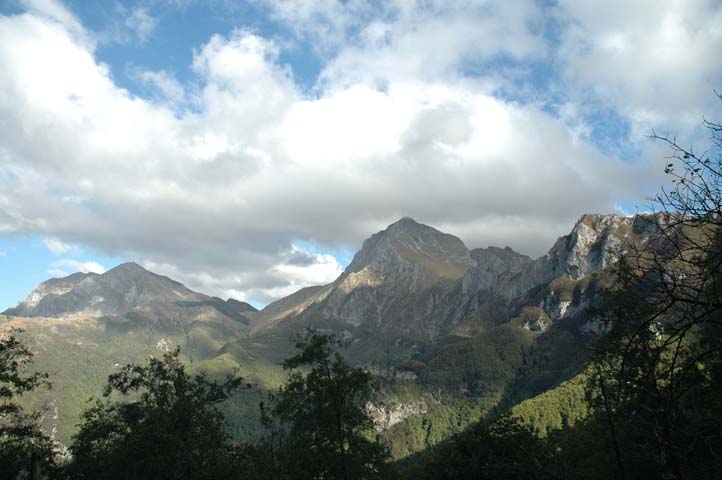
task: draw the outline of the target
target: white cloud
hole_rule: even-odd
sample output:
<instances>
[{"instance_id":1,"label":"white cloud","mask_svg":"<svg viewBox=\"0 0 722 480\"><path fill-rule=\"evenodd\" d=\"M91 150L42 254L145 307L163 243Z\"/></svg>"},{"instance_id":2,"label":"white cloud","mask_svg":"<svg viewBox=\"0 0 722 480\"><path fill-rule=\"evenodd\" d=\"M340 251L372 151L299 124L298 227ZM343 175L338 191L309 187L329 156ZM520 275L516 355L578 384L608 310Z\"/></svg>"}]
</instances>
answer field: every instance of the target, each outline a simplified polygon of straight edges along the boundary
<instances>
[{"instance_id":1,"label":"white cloud","mask_svg":"<svg viewBox=\"0 0 722 480\"><path fill-rule=\"evenodd\" d=\"M327 54L337 49L347 41L353 30L377 14L372 3L362 0L341 1L337 0L293 0L281 2L270 0L258 0L261 4L265 5L270 11L272 18L289 26L297 37L310 39L311 43L318 53ZM392 7L389 3L386 8Z\"/></svg>"},{"instance_id":2,"label":"white cloud","mask_svg":"<svg viewBox=\"0 0 722 480\"><path fill-rule=\"evenodd\" d=\"M78 248L73 245L65 243L60 240L56 238L43 238L43 244L47 247L49 251L56 255L59 255L74 251Z\"/></svg>"},{"instance_id":3,"label":"white cloud","mask_svg":"<svg viewBox=\"0 0 722 480\"><path fill-rule=\"evenodd\" d=\"M267 301L287 296L305 286L312 285L321 285L329 283L336 279L344 270L332 255L309 252L293 244L290 250L283 255L281 262L271 268L271 272L288 283L279 287L275 287L258 293L253 296Z\"/></svg>"},{"instance_id":4,"label":"white cloud","mask_svg":"<svg viewBox=\"0 0 722 480\"><path fill-rule=\"evenodd\" d=\"M504 56L518 60L540 58L546 54L546 44L542 36L540 8L534 1L528 0L513 3L494 0L476 1L391 2L388 15L359 26L358 33L325 67L320 78L320 84L327 89L337 84L346 87L359 83L383 87L388 81L405 80L447 81L462 76L465 66Z\"/></svg>"},{"instance_id":5,"label":"white cloud","mask_svg":"<svg viewBox=\"0 0 722 480\"><path fill-rule=\"evenodd\" d=\"M34 14L59 23L63 25L68 31L68 32L87 39L85 30L76 16L71 12L58 0L22 0L21 3L28 11Z\"/></svg>"},{"instance_id":6,"label":"white cloud","mask_svg":"<svg viewBox=\"0 0 722 480\"><path fill-rule=\"evenodd\" d=\"M191 288L199 289L206 293L226 298L233 298L265 304L294 292L308 285L320 285L330 283L342 273L342 267L332 255L313 252L293 244L289 249L279 253L278 257L269 268L258 271L249 270L236 272L221 268L209 269L205 271L190 272L172 264L150 261L143 262L144 267L152 271L163 274L180 281Z\"/></svg>"},{"instance_id":7,"label":"white cloud","mask_svg":"<svg viewBox=\"0 0 722 480\"><path fill-rule=\"evenodd\" d=\"M105 267L94 261L87 261L85 262L72 259L62 259L57 261L51 262L48 273L55 277L63 277L75 272L89 273L89 272L101 274L107 271Z\"/></svg>"},{"instance_id":8,"label":"white cloud","mask_svg":"<svg viewBox=\"0 0 722 480\"><path fill-rule=\"evenodd\" d=\"M185 100L185 89L170 73L164 70L156 71L151 71L135 67L129 69L129 74L137 79L145 85L154 89L159 93L161 98L178 105L182 104Z\"/></svg>"},{"instance_id":9,"label":"white cloud","mask_svg":"<svg viewBox=\"0 0 722 480\"><path fill-rule=\"evenodd\" d=\"M155 29L158 23L157 19L151 15L147 9L142 7L137 7L128 11L125 20L125 26L137 39L141 43L145 43L149 38Z\"/></svg>"},{"instance_id":10,"label":"white cloud","mask_svg":"<svg viewBox=\"0 0 722 480\"><path fill-rule=\"evenodd\" d=\"M601 2L589 0L565 0L560 3L561 19L569 25L563 32L559 56L569 87L576 90L579 97L592 95L603 104L592 104L595 109L609 105L621 115L631 121L635 140L650 133L651 127L674 129L677 133L699 127L702 115L721 111L711 91L722 83L722 4L715 0L684 1L678 0L647 0L631 2L620 0Z\"/></svg>"},{"instance_id":11,"label":"white cloud","mask_svg":"<svg viewBox=\"0 0 722 480\"><path fill-rule=\"evenodd\" d=\"M406 214L462 237L470 247L505 243L526 253L541 254L584 212L614 211L621 198L635 197L644 183L660 180L643 160L631 166L604 154L588 141L590 127L582 120L585 104L570 99L557 118L539 105L498 99L489 78L468 78L463 71L468 58L484 61L503 56L519 61L548 58L548 47L538 31L538 4L529 1L516 11L505 2L482 2L472 9L431 2L397 2L391 15L353 26L340 19L341 42L312 93L302 91L289 69L281 64L278 44L243 29L212 37L195 51L192 66L197 88L187 90L165 71L137 71L138 77L164 94L147 99L133 96L114 82L108 68L96 59L92 47L73 33L69 18L61 22L39 14L0 17L0 119L0 233L38 233L49 238L70 238L110 255L137 260L200 291L264 302L311 283L326 283L341 271L334 257L297 247L311 240L327 248L358 248L362 239ZM592 76L574 69L587 62L584 51L564 51L568 79L583 85L598 85ZM603 60L602 49L626 49L625 40L614 37L589 51ZM299 35L323 35L315 13L306 15L312 24ZM599 84L616 85L614 75L599 71ZM624 101L594 91L621 110ZM628 111L644 111L643 98ZM563 38L566 46L576 34L572 31ZM194 108L179 108L178 97ZM293 4L292 8L312 8L312 4Z\"/></svg>"}]
</instances>

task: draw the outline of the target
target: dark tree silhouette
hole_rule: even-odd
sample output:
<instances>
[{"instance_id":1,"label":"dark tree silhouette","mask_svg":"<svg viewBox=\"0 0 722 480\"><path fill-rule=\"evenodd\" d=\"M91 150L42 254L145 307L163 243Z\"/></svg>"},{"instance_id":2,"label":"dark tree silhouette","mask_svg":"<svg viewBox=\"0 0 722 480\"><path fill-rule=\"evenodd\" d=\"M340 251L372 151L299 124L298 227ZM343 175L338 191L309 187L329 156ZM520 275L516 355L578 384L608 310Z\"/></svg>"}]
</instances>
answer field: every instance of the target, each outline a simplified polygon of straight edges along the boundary
<instances>
[{"instance_id":1,"label":"dark tree silhouette","mask_svg":"<svg viewBox=\"0 0 722 480\"><path fill-rule=\"evenodd\" d=\"M371 375L365 369L350 367L336 349L345 346L344 342L333 336L309 332L295 344L300 353L283 361L283 368L293 371L278 392L270 397L268 405L261 405L265 423L273 432L277 447L274 477L281 478L316 479L368 479L381 478L385 471L388 454L387 448L369 438L373 431L373 423L366 410L366 404L371 397Z\"/></svg>"},{"instance_id":2,"label":"dark tree silhouette","mask_svg":"<svg viewBox=\"0 0 722 480\"><path fill-rule=\"evenodd\" d=\"M643 244L631 244L617 270L618 283L607 297L603 314L610 330L599 346L597 354L597 383L601 387L603 411L614 441L617 445L618 476L637 478L642 471L655 478L711 478L722 470L722 448L719 443L722 425L722 334L722 125L704 121L711 134L711 148L701 153L680 146L674 138L653 133L652 138L668 145L672 151L664 170L672 177L673 188L663 190L654 200L658 210L637 227L654 231L653 239Z\"/></svg>"},{"instance_id":3,"label":"dark tree silhouette","mask_svg":"<svg viewBox=\"0 0 722 480\"><path fill-rule=\"evenodd\" d=\"M32 360L32 353L17 337L21 330L12 330L0 335L0 467L0 479L15 479L22 472L38 478L43 470L48 471L53 462L53 442L39 429L38 414L27 414L17 402L20 395L40 387L49 387L46 374L38 373L26 374L24 370Z\"/></svg>"},{"instance_id":4,"label":"dark tree silhouette","mask_svg":"<svg viewBox=\"0 0 722 480\"><path fill-rule=\"evenodd\" d=\"M104 393L105 400L97 400L83 415L78 433L74 436L71 448L75 460L69 469L70 478L82 479L215 479L232 478L235 453L223 428L223 416L213 407L229 398L234 391L241 386L242 379L231 376L221 383L209 381L203 375L189 376L179 358L179 349L164 355L162 359L150 358L145 366L128 365L109 377Z\"/></svg>"}]
</instances>

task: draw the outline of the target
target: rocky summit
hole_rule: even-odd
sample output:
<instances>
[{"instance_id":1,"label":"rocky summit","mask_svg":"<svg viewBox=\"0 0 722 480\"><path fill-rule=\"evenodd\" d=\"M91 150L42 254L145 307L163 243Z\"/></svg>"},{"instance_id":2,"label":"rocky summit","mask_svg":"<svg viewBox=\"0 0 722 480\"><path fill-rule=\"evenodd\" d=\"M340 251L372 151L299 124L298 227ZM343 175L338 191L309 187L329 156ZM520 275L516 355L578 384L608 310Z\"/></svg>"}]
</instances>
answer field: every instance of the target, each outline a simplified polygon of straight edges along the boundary
<instances>
[{"instance_id":1,"label":"rocky summit","mask_svg":"<svg viewBox=\"0 0 722 480\"><path fill-rule=\"evenodd\" d=\"M89 273L76 273L64 278L54 278L41 283L30 293L26 300L5 311L4 315L22 317L52 317L56 318L75 317L105 317L119 319L132 319L137 322L171 322L180 323L200 318L231 321L246 325L250 322L245 315L256 310L249 304L235 300L226 301L192 291L180 283L167 277L150 272L133 261L116 266L103 274Z\"/></svg>"},{"instance_id":2,"label":"rocky summit","mask_svg":"<svg viewBox=\"0 0 722 480\"><path fill-rule=\"evenodd\" d=\"M588 214L581 217L569 234L559 238L546 255L534 260L509 248L490 247L471 250L458 238L417 222L410 218L404 218L368 238L340 277L329 285L308 288L270 305L255 317L254 330L290 327L294 325L313 325L325 328L347 328L399 336L417 340L436 341L450 334L471 334L511 320L524 304L531 302L536 289L560 277L575 281L591 276L613 264L626 241L636 241L650 234L651 219L644 216L630 217Z\"/></svg>"}]
</instances>

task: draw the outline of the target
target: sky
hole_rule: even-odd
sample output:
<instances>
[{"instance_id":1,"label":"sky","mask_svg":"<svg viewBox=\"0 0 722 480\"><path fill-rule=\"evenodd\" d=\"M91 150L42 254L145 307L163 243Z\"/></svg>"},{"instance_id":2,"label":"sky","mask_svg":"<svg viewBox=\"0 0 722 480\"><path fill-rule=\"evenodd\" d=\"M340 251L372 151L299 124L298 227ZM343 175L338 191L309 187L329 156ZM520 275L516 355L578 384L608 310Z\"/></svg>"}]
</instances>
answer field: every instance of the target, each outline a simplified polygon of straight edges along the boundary
<instances>
[{"instance_id":1,"label":"sky","mask_svg":"<svg viewBox=\"0 0 722 480\"><path fill-rule=\"evenodd\" d=\"M405 215L460 237L469 247L506 246L539 257L586 212L630 214L650 208L648 198L666 182L663 171L668 151L648 138L653 129L701 150L707 141L701 119L722 119L722 104L713 93L722 90L722 4L717 0L529 0L247 1L145 0L114 2L39 0L0 0L0 309L16 305L39 281L80 271L102 272L131 259L205 294L241 299L262 306L305 286L330 282L340 274L364 239Z\"/></svg>"}]
</instances>

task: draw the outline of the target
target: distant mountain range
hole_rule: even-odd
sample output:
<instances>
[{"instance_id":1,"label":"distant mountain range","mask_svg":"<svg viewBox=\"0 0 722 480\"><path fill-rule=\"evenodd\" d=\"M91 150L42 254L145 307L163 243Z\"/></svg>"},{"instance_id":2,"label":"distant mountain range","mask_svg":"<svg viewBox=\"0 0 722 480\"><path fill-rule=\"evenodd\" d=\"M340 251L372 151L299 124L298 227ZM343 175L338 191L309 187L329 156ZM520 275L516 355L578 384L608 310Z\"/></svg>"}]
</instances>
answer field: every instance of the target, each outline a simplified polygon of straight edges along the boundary
<instances>
[{"instance_id":1,"label":"distant mountain range","mask_svg":"<svg viewBox=\"0 0 722 480\"><path fill-rule=\"evenodd\" d=\"M585 215L576 224L570 234L559 238L546 256L533 260L508 248L491 247L469 250L462 240L406 217L368 238L341 276L330 284L305 288L258 311L249 304L232 299L226 301L192 291L170 278L153 273L132 262L122 264L102 274L76 273L64 278L48 280L38 285L22 303L5 311L3 315L23 317L69 317L73 316L143 318L157 322L193 320L202 317L207 320L238 324L238 334L255 334L264 330L303 324L346 329L362 329L376 333L427 341L436 341L451 333L477 332L508 320L517 306L514 301L521 299L534 288L561 276L576 280L598 272L614 262L623 243L633 237L647 236L651 224L645 216ZM499 317L479 313L487 305L507 306ZM559 315L549 311L551 317Z\"/></svg>"},{"instance_id":2,"label":"distant mountain range","mask_svg":"<svg viewBox=\"0 0 722 480\"><path fill-rule=\"evenodd\" d=\"M102 274L90 273L76 273L67 277L50 279L38 285L29 295L27 299L14 308L4 311L3 315L23 317L123 317L127 319L143 319L158 323L191 321L202 317L207 321L223 322L229 325L238 324L239 334L251 323L246 314L257 311L252 305L232 299L225 301L216 297L210 297L190 290L180 283L169 278L150 272L134 262L119 265Z\"/></svg>"},{"instance_id":3,"label":"distant mountain range","mask_svg":"<svg viewBox=\"0 0 722 480\"><path fill-rule=\"evenodd\" d=\"M253 428L257 402L264 389L275 388L284 374L277 363L292 351L291 335L307 326L339 334L352 341L347 354L352 361L387 373L393 371L395 380L379 392L378 410L387 440L400 457L439 441L495 408L505 408L544 392L577 375L585 365L585 346L600 330L600 324L586 313L608 276L607 272L628 244L643 242L656 230L651 216L583 215L569 234L559 238L546 255L534 260L507 247L468 248L461 239L405 217L367 239L344 272L330 284L305 288L258 311L247 303L204 295L133 263L124 263L102 274L80 273L40 283L19 306L6 310L0 318L0 331L15 327L23 328L36 353L36 368L52 373L55 389L28 402L54 405L55 414L46 416L46 427L67 442L89 395L98 395L105 377L126 362L135 362L180 344L184 357L194 368L216 374L237 370L260 389L256 394L228 408L238 434ZM434 436L426 431L436 424Z\"/></svg>"}]
</instances>

